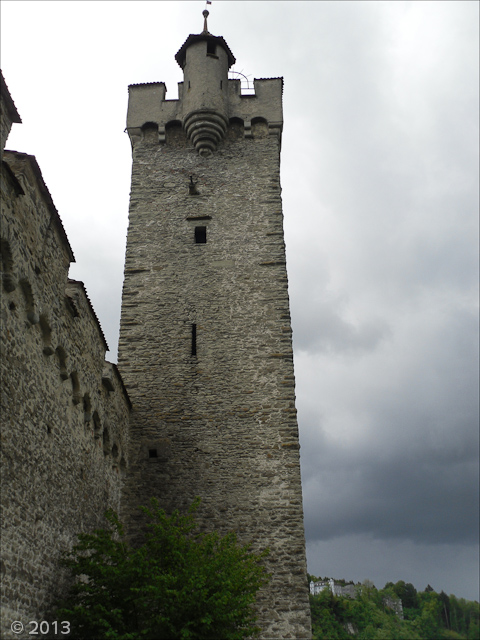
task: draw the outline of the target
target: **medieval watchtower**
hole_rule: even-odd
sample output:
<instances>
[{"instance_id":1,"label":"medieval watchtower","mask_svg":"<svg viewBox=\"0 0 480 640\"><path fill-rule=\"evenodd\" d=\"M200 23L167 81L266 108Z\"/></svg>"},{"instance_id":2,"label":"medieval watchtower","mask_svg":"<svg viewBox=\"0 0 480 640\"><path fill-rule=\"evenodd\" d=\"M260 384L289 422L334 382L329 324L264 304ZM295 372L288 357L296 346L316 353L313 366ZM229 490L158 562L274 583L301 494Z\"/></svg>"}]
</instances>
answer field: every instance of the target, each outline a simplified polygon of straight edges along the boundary
<instances>
[{"instance_id":1,"label":"medieval watchtower","mask_svg":"<svg viewBox=\"0 0 480 640\"><path fill-rule=\"evenodd\" d=\"M205 14L204 32L189 36L175 57L184 74L177 100L167 100L163 82L130 86L127 125L133 152L133 169L119 349L119 366L132 403L130 468L124 496L127 516L132 523L136 508L154 494L166 510L189 504L197 494L202 500L200 517L204 526L224 531L235 529L242 541L252 541L257 550L270 547L269 567L273 580L261 596L259 610L262 638L310 638L310 625L292 350L279 169L282 123L282 78L254 80L255 95L241 95L240 81L228 79L228 70L236 60L224 39L208 33Z\"/></svg>"}]
</instances>

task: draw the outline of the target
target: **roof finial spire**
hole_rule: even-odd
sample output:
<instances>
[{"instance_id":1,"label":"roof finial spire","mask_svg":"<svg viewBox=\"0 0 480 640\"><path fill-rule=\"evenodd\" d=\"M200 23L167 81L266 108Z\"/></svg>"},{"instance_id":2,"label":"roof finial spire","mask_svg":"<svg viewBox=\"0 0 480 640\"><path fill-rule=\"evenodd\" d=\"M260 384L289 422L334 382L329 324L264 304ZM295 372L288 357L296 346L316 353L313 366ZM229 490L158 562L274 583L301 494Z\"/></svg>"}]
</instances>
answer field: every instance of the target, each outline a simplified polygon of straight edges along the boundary
<instances>
[{"instance_id":1,"label":"roof finial spire","mask_svg":"<svg viewBox=\"0 0 480 640\"><path fill-rule=\"evenodd\" d=\"M210 33L208 32L207 23L207 19L209 15L209 12L206 8L202 13L202 14L204 17L204 24L203 33Z\"/></svg>"}]
</instances>

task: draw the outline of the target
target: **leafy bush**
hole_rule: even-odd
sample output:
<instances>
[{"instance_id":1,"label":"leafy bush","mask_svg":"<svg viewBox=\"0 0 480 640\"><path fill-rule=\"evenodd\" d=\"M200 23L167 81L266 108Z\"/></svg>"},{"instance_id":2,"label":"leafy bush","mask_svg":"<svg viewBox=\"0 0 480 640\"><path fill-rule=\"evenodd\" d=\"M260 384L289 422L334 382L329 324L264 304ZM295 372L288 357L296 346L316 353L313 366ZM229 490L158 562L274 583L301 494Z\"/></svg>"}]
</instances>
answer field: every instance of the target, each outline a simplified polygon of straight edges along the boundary
<instances>
[{"instance_id":1,"label":"leafy bush","mask_svg":"<svg viewBox=\"0 0 480 640\"><path fill-rule=\"evenodd\" d=\"M176 511L168 516L154 498L150 508L141 507L148 519L143 543L135 547L127 541L122 524L112 510L105 515L111 527L78 536L79 542L63 561L76 579L67 597L56 610L56 619L71 620L72 639L91 638L98 640L197 640L217 638L237 640L258 635L254 605L258 589L269 580L261 561L268 551L255 555L248 545L240 545L233 531L222 537L217 533L199 533L194 514L201 502L197 498L185 516Z\"/></svg>"}]
</instances>

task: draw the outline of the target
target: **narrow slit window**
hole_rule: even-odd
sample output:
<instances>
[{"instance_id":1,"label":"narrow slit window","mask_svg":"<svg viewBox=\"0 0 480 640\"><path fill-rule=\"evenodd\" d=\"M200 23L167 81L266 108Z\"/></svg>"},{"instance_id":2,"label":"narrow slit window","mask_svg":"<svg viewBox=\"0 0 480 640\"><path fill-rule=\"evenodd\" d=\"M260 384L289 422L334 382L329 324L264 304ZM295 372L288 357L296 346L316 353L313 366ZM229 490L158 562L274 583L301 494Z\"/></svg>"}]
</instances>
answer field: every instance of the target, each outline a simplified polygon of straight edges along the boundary
<instances>
[{"instance_id":1,"label":"narrow slit window","mask_svg":"<svg viewBox=\"0 0 480 640\"><path fill-rule=\"evenodd\" d=\"M205 226L197 226L199 227L195 227L195 243L200 244L204 244L208 241L207 240L206 234L207 230Z\"/></svg>"},{"instance_id":2,"label":"narrow slit window","mask_svg":"<svg viewBox=\"0 0 480 640\"><path fill-rule=\"evenodd\" d=\"M213 42L207 42L207 55L215 55L216 53L216 44Z\"/></svg>"},{"instance_id":3,"label":"narrow slit window","mask_svg":"<svg viewBox=\"0 0 480 640\"><path fill-rule=\"evenodd\" d=\"M196 357L197 353L197 326L194 322L194 324L192 324L191 339L191 355Z\"/></svg>"}]
</instances>

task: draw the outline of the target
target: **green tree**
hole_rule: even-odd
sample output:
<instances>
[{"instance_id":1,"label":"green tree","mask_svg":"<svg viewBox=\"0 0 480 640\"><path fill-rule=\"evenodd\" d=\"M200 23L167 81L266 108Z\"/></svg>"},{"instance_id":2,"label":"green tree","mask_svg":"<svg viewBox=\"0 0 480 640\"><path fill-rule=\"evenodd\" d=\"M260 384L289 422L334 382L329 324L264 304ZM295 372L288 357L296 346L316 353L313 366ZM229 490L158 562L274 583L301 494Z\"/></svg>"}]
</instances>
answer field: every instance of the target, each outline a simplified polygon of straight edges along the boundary
<instances>
[{"instance_id":1,"label":"green tree","mask_svg":"<svg viewBox=\"0 0 480 640\"><path fill-rule=\"evenodd\" d=\"M417 592L413 584L409 583L405 583L402 579L393 585L391 583L387 583L388 586L392 588L397 595L402 601L403 609L414 609L418 608L418 603Z\"/></svg>"},{"instance_id":2,"label":"green tree","mask_svg":"<svg viewBox=\"0 0 480 640\"><path fill-rule=\"evenodd\" d=\"M194 515L200 501L196 500L185 516L176 512L168 516L153 498L150 508L141 507L148 520L142 544L134 546L127 541L122 525L113 510L106 513L110 527L90 534L80 534L78 543L63 561L76 579L68 595L55 613L56 619L71 620L73 638L94 638L98 640L199 640L215 638L237 640L258 635L254 605L258 589L267 583L268 577L261 561L268 552L254 554L249 545L240 545L233 531L222 537L217 533L199 533Z\"/></svg>"},{"instance_id":3,"label":"green tree","mask_svg":"<svg viewBox=\"0 0 480 640\"><path fill-rule=\"evenodd\" d=\"M447 629L451 629L450 614L450 600L448 595L442 590L438 597L441 604L441 615L443 624Z\"/></svg>"},{"instance_id":4,"label":"green tree","mask_svg":"<svg viewBox=\"0 0 480 640\"><path fill-rule=\"evenodd\" d=\"M441 606L437 593L433 590L428 592L426 591L420 594L420 614L414 619L413 624L420 637L429 640L436 640L442 637L442 629Z\"/></svg>"},{"instance_id":5,"label":"green tree","mask_svg":"<svg viewBox=\"0 0 480 640\"><path fill-rule=\"evenodd\" d=\"M310 596L310 601L312 620L313 640L323 640L327 638L330 640L348 640L350 636L344 627L347 616L348 602L344 599L333 595L330 589L326 588L315 596Z\"/></svg>"}]
</instances>

